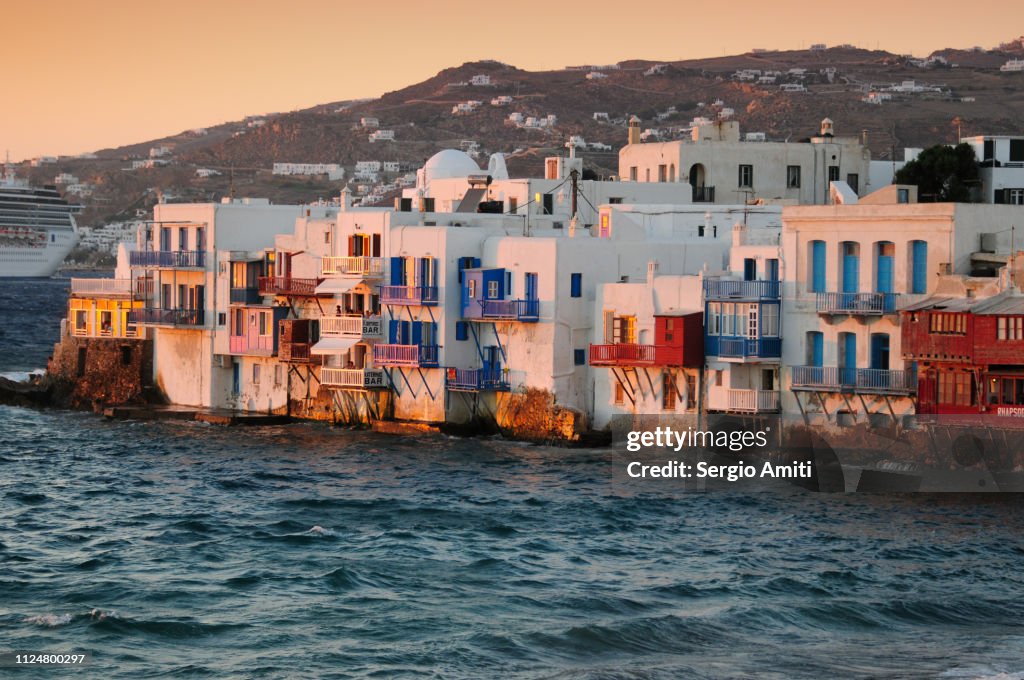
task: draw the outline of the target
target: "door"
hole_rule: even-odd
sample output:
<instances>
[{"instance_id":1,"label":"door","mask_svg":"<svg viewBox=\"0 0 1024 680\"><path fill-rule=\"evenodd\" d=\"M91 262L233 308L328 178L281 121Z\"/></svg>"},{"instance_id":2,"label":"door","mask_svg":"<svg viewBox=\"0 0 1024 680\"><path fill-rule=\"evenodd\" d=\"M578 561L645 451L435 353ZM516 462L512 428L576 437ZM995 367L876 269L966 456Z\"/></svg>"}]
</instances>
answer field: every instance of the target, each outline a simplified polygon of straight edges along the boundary
<instances>
[{"instance_id":1,"label":"door","mask_svg":"<svg viewBox=\"0 0 1024 680\"><path fill-rule=\"evenodd\" d=\"M886 333L873 333L871 336L871 361L870 366L872 369L885 370L889 370L890 360L889 335Z\"/></svg>"},{"instance_id":2,"label":"door","mask_svg":"<svg viewBox=\"0 0 1024 680\"><path fill-rule=\"evenodd\" d=\"M926 292L927 288L927 242L918 240L912 242L912 271L911 292L915 294L922 294Z\"/></svg>"},{"instance_id":3,"label":"door","mask_svg":"<svg viewBox=\"0 0 1024 680\"><path fill-rule=\"evenodd\" d=\"M811 292L825 292L826 280L826 243L823 241L813 241L811 250L812 263Z\"/></svg>"},{"instance_id":4,"label":"door","mask_svg":"<svg viewBox=\"0 0 1024 680\"><path fill-rule=\"evenodd\" d=\"M756 260L753 258L744 258L744 281L754 281L756 278Z\"/></svg>"},{"instance_id":5,"label":"door","mask_svg":"<svg viewBox=\"0 0 1024 680\"><path fill-rule=\"evenodd\" d=\"M856 334L847 332L849 333L840 333L840 351L839 382L843 385L850 385L855 384L856 364L856 355L857 351L856 342Z\"/></svg>"},{"instance_id":6,"label":"door","mask_svg":"<svg viewBox=\"0 0 1024 680\"><path fill-rule=\"evenodd\" d=\"M842 289L842 293L857 293L859 288L859 255L857 244L848 242L842 243L843 253L843 266Z\"/></svg>"},{"instance_id":7,"label":"door","mask_svg":"<svg viewBox=\"0 0 1024 680\"><path fill-rule=\"evenodd\" d=\"M240 392L240 364L236 362L233 362L232 367L232 393L237 396Z\"/></svg>"},{"instance_id":8,"label":"door","mask_svg":"<svg viewBox=\"0 0 1024 680\"><path fill-rule=\"evenodd\" d=\"M893 292L894 246L891 242L880 242L877 246L878 250L876 274L876 291L885 294L890 294Z\"/></svg>"},{"instance_id":9,"label":"door","mask_svg":"<svg viewBox=\"0 0 1024 680\"><path fill-rule=\"evenodd\" d=\"M779 281L779 262L777 258L770 258L766 260L766 278L770 281Z\"/></svg>"},{"instance_id":10,"label":"door","mask_svg":"<svg viewBox=\"0 0 1024 680\"><path fill-rule=\"evenodd\" d=\"M526 299L531 300L537 300L538 296L537 273L526 273L524 282L525 294Z\"/></svg>"}]
</instances>

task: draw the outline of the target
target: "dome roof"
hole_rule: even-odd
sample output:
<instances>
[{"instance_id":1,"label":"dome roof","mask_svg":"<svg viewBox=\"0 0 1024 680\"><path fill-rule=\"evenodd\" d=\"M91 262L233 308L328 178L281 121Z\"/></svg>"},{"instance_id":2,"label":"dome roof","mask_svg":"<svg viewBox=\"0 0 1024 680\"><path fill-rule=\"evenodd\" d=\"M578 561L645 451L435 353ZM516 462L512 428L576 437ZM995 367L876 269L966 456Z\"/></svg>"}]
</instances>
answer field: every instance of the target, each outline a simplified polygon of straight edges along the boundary
<instances>
[{"instance_id":1,"label":"dome roof","mask_svg":"<svg viewBox=\"0 0 1024 680\"><path fill-rule=\"evenodd\" d=\"M481 173L481 169L473 159L463 151L452 149L445 149L432 156L423 167L424 180L428 183L435 179L460 178Z\"/></svg>"}]
</instances>

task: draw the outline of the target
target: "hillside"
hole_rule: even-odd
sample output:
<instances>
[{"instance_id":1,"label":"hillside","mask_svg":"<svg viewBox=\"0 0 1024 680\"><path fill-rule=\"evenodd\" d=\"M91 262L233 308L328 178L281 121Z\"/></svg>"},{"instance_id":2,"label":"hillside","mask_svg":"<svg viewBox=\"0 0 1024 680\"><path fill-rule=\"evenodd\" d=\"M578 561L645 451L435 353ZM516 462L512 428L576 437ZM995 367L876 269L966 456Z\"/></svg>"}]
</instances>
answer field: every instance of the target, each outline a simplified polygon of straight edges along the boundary
<instances>
[{"instance_id":1,"label":"hillside","mask_svg":"<svg viewBox=\"0 0 1024 680\"><path fill-rule=\"evenodd\" d=\"M948 49L937 51L929 63L885 52L843 47L814 51L758 51L734 56L664 63L629 61L610 66L531 72L496 62L475 62L447 69L427 80L371 100L326 103L306 110L262 116L96 153L96 158L62 158L56 163L18 169L37 183L52 183L57 172L68 172L94 187L81 223L96 224L134 216L137 210L148 210L162 193L170 200L212 200L232 191L238 196L268 196L274 201L306 202L337 195L341 182L317 178L271 176L270 169L274 161L342 163L349 172L358 160L400 162L403 173L416 167L438 150L472 140L478 143L482 165L491 152L506 152L512 175L540 173L542 156L562 146L571 134L612 146L612 151L586 151L585 163L601 176L617 173L617 151L625 139L625 119L635 114L665 139L684 137L687 124L696 116L717 117L726 106L745 132L764 132L768 139L799 140L815 133L823 116L833 118L838 134L865 134L875 158L902 157L901 149L955 141L958 123L963 135L1024 133L1024 73L1000 72L999 65L1024 54L1020 39L992 51ZM167 166L126 171L131 161L148 157L150 147L170 146ZM395 141L370 142L359 122L362 117L378 117L381 128L395 131ZM554 126L539 128L516 127L507 121L513 111L528 117L558 116ZM455 116L451 108L472 99L483 103L471 112ZM914 81L924 91L886 91L906 81ZM870 91L891 97L877 105L863 100ZM492 85L470 85L473 76L489 76ZM220 176L197 178L197 168L219 171ZM512 97L510 105L492 106L491 100L501 96ZM608 120L595 120L594 112L608 113Z\"/></svg>"}]
</instances>

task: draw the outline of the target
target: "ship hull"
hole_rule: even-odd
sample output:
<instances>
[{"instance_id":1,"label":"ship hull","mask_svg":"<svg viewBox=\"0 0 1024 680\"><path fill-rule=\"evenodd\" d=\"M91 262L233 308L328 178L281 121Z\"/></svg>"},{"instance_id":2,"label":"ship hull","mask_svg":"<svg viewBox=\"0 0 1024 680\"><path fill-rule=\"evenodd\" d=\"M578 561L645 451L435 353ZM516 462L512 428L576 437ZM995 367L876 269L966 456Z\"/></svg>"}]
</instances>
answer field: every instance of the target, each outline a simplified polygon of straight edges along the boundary
<instances>
[{"instance_id":1,"label":"ship hull","mask_svg":"<svg viewBox=\"0 0 1024 680\"><path fill-rule=\"evenodd\" d=\"M77 242L77 235L74 231L62 229L47 230L45 246L27 246L0 242L0 278L43 278L53 276Z\"/></svg>"}]
</instances>

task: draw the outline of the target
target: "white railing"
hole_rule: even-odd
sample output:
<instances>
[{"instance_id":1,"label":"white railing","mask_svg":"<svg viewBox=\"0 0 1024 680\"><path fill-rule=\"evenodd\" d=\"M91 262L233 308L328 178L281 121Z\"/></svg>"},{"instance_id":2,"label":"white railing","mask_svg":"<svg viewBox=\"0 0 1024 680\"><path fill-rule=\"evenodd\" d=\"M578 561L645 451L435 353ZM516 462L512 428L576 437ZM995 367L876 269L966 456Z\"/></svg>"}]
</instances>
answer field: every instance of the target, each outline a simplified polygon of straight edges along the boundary
<instances>
[{"instance_id":1,"label":"white railing","mask_svg":"<svg viewBox=\"0 0 1024 680\"><path fill-rule=\"evenodd\" d=\"M355 389L382 388L385 386L383 369L347 369L323 367L321 371L321 384L328 387L335 387Z\"/></svg>"},{"instance_id":2,"label":"white railing","mask_svg":"<svg viewBox=\"0 0 1024 680\"><path fill-rule=\"evenodd\" d=\"M779 392L771 390L733 389L722 387L710 387L708 395L708 406L709 410L757 413L776 412L779 408Z\"/></svg>"},{"instance_id":3,"label":"white railing","mask_svg":"<svg viewBox=\"0 0 1024 680\"><path fill-rule=\"evenodd\" d=\"M326 316L320 318L320 331L322 336L334 336L360 338L378 338L382 336L382 321L380 316L366 317L352 315L350 316Z\"/></svg>"},{"instance_id":4,"label":"white railing","mask_svg":"<svg viewBox=\"0 0 1024 680\"><path fill-rule=\"evenodd\" d=\"M345 257L330 256L322 258L321 265L321 271L324 276L338 275L372 277L383 277L384 259L380 257L353 256Z\"/></svg>"},{"instance_id":5,"label":"white railing","mask_svg":"<svg viewBox=\"0 0 1024 680\"><path fill-rule=\"evenodd\" d=\"M132 279L95 278L71 278L71 293L74 295L129 295L132 291Z\"/></svg>"}]
</instances>

